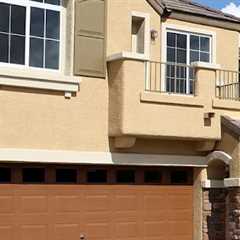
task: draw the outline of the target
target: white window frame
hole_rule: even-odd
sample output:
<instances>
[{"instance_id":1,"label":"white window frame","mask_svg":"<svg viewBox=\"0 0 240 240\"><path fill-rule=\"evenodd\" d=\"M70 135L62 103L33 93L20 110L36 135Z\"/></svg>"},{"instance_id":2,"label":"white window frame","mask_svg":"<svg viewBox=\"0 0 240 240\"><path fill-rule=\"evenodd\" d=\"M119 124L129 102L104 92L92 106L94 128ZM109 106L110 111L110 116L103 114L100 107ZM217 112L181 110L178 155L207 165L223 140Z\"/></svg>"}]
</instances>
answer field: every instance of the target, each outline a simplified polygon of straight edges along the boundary
<instances>
[{"instance_id":1,"label":"white window frame","mask_svg":"<svg viewBox=\"0 0 240 240\"><path fill-rule=\"evenodd\" d=\"M190 35L204 36L210 38L210 52L209 50L210 56L210 62L205 64L216 64L216 32L197 28L188 27L180 25L176 25L164 24L163 22L162 27L162 37L161 42L162 40L162 44L161 53L162 51L161 58L163 63L167 62L167 33L170 32L182 34L186 34L187 36L187 65L190 65ZM161 89L163 89L163 91L166 91L166 82L164 74L162 74L161 79ZM189 93L189 81L187 84L187 91L185 92Z\"/></svg>"},{"instance_id":2,"label":"white window frame","mask_svg":"<svg viewBox=\"0 0 240 240\"><path fill-rule=\"evenodd\" d=\"M25 65L17 64L0 62L0 66L4 67L5 66L24 69L35 69L43 71L54 72L63 72L63 54L61 54L65 51L62 51L64 44L64 35L65 27L63 19L63 17L65 14L63 4L59 5L55 5L44 3L37 2L29 0L0 0L0 3L4 3L12 5L16 5L26 7L26 20L25 39L26 37L25 44ZM33 7L57 11L60 13L60 27L59 48L59 69L53 69L43 68L33 67L29 65L30 57L29 59L30 45L30 23L31 7Z\"/></svg>"}]
</instances>

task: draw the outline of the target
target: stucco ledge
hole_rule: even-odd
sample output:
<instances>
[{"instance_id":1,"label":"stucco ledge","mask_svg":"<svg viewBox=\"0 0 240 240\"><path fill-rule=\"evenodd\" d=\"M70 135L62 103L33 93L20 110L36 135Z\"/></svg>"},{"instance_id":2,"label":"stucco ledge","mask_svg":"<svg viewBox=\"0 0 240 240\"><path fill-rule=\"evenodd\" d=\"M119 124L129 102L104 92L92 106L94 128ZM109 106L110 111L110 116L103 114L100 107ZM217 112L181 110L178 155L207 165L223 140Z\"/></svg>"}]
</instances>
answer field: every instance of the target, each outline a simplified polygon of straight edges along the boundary
<instances>
[{"instance_id":1,"label":"stucco ledge","mask_svg":"<svg viewBox=\"0 0 240 240\"><path fill-rule=\"evenodd\" d=\"M189 96L185 96L174 94L157 93L153 92L144 91L140 93L140 98L141 102L147 102L163 104L170 105L179 105L189 107L204 107L204 101L203 99L199 97Z\"/></svg>"},{"instance_id":2,"label":"stucco ledge","mask_svg":"<svg viewBox=\"0 0 240 240\"><path fill-rule=\"evenodd\" d=\"M221 109L225 109L240 110L240 103L239 101L229 100L220 99L214 98L212 104L213 108Z\"/></svg>"},{"instance_id":3,"label":"stucco ledge","mask_svg":"<svg viewBox=\"0 0 240 240\"><path fill-rule=\"evenodd\" d=\"M55 91L64 93L66 98L71 98L72 94L76 94L79 90L81 81L80 77L71 76L67 76L63 74L56 72L35 70L31 69L22 69L6 68L0 67L0 86L14 87L29 88L43 90Z\"/></svg>"},{"instance_id":4,"label":"stucco ledge","mask_svg":"<svg viewBox=\"0 0 240 240\"><path fill-rule=\"evenodd\" d=\"M240 187L240 178L228 178L224 179L224 186L227 187Z\"/></svg>"},{"instance_id":5,"label":"stucco ledge","mask_svg":"<svg viewBox=\"0 0 240 240\"><path fill-rule=\"evenodd\" d=\"M222 180L206 180L201 182L202 186L202 188L207 188L205 189L214 188L225 188L224 181Z\"/></svg>"},{"instance_id":6,"label":"stucco ledge","mask_svg":"<svg viewBox=\"0 0 240 240\"><path fill-rule=\"evenodd\" d=\"M107 62L110 62L120 60L130 60L141 61L146 62L144 61L149 61L149 57L148 56L144 54L140 54L132 52L130 52L124 51L119 53L113 54L107 57Z\"/></svg>"}]
</instances>

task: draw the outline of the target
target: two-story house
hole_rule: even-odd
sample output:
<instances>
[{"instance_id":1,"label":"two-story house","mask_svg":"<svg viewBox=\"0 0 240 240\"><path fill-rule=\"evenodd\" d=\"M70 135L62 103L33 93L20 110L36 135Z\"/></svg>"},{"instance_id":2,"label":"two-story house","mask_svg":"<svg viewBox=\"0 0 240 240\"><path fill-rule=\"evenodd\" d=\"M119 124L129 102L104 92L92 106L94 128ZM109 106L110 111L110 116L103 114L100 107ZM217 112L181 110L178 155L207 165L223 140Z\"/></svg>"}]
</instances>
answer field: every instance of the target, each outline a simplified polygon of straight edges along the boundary
<instances>
[{"instance_id":1,"label":"two-story house","mask_svg":"<svg viewBox=\"0 0 240 240\"><path fill-rule=\"evenodd\" d=\"M187 0L0 0L0 222L0 240L7 240L161 240L235 240L240 239L240 117L239 45L240 19Z\"/></svg>"}]
</instances>

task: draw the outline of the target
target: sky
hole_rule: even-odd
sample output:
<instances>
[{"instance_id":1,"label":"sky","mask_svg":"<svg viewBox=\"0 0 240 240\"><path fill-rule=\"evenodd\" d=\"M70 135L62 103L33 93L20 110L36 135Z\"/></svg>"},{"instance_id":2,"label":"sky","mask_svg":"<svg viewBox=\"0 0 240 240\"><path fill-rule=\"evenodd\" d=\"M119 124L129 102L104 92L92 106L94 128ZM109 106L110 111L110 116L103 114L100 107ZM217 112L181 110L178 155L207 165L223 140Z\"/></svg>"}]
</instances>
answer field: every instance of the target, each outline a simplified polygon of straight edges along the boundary
<instances>
[{"instance_id":1,"label":"sky","mask_svg":"<svg viewBox=\"0 0 240 240\"><path fill-rule=\"evenodd\" d=\"M193 1L201 3L205 5L207 5L214 8L217 8L224 11L224 12L229 13L238 17L240 17L240 0L193 0Z\"/></svg>"}]
</instances>

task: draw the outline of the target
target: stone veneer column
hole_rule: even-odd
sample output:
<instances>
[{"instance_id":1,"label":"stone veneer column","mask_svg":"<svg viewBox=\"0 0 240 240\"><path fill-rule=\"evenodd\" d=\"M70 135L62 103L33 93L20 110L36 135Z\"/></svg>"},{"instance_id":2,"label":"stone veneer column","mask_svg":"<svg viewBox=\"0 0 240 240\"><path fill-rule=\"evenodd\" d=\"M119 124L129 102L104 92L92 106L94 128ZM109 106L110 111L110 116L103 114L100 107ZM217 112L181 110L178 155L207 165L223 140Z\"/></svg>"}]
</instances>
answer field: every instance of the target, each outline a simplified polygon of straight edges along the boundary
<instances>
[{"instance_id":1,"label":"stone veneer column","mask_svg":"<svg viewBox=\"0 0 240 240\"><path fill-rule=\"evenodd\" d=\"M232 187L228 188L228 192L229 192L227 200L227 213L226 220L227 224L226 233L226 240L240 240L240 187Z\"/></svg>"},{"instance_id":2,"label":"stone veneer column","mask_svg":"<svg viewBox=\"0 0 240 240\"><path fill-rule=\"evenodd\" d=\"M226 226L225 222L226 214L226 200L227 190L224 188L212 188L208 189L203 189L203 230L202 228L203 234L203 240L225 240L225 232Z\"/></svg>"}]
</instances>

